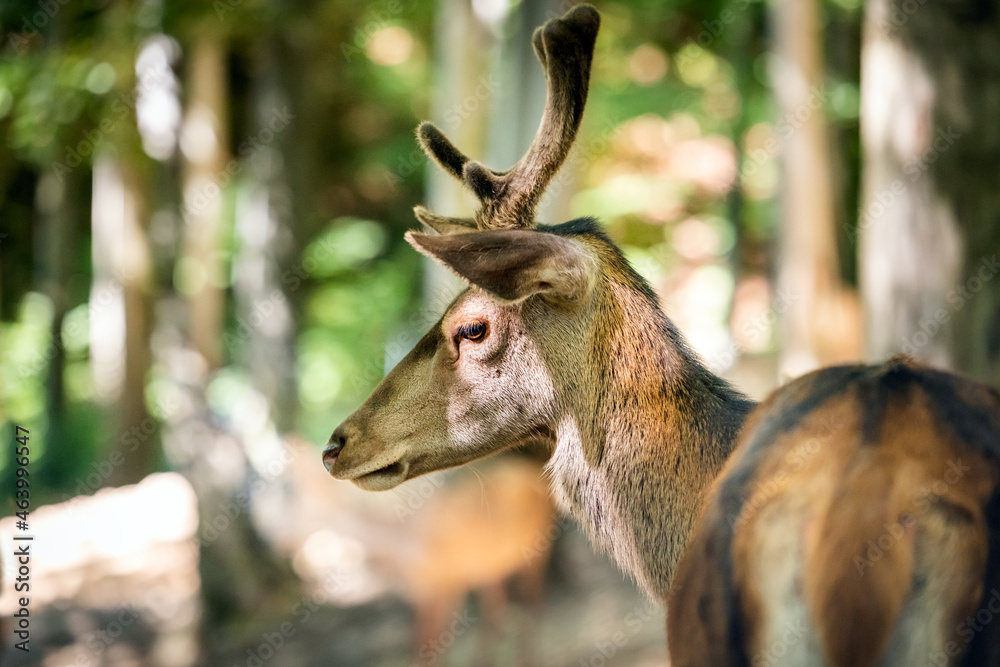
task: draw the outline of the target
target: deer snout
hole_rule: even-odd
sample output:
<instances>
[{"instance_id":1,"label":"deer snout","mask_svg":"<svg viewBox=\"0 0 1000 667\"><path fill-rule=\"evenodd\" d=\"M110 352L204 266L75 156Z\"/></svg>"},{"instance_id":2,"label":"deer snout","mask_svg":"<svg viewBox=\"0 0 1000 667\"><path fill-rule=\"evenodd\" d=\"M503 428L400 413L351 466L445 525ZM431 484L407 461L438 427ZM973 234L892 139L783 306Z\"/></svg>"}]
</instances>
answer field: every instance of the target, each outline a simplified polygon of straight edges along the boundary
<instances>
[{"instance_id":1,"label":"deer snout","mask_svg":"<svg viewBox=\"0 0 1000 667\"><path fill-rule=\"evenodd\" d=\"M373 436L369 429L359 423L358 417L352 416L335 430L323 451L322 460L327 471L333 478L350 481L364 490L378 491L390 489L409 479L410 465L403 457L404 452L398 448L388 445L379 436Z\"/></svg>"},{"instance_id":2,"label":"deer snout","mask_svg":"<svg viewBox=\"0 0 1000 667\"><path fill-rule=\"evenodd\" d=\"M322 457L323 463L327 471L330 472L338 456L345 446L348 438L345 426L345 424L341 424L333 433L323 451Z\"/></svg>"}]
</instances>

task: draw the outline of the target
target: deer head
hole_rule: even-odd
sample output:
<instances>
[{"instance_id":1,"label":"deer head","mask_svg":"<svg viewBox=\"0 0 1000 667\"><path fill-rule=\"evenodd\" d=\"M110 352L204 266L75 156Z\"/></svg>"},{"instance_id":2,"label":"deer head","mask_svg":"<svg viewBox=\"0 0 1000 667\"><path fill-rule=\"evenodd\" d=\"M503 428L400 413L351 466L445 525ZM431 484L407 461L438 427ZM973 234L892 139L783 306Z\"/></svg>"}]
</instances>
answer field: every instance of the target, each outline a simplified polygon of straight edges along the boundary
<instances>
[{"instance_id":1,"label":"deer head","mask_svg":"<svg viewBox=\"0 0 1000 667\"><path fill-rule=\"evenodd\" d=\"M568 411L579 416L578 427L592 457L599 457L601 439L590 394L573 389L598 380L582 371L590 366L595 286L601 280L603 256L621 257L590 221L579 221L551 227L538 225L533 217L540 196L567 156L579 126L585 104L599 16L594 8L583 4L534 31L533 47L547 74L547 99L540 127L527 153L508 172L496 172L468 159L433 125L425 122L418 127L418 138L426 153L473 192L481 203L474 220L440 217L419 206L414 211L427 233L408 232L406 238L417 250L448 267L469 284L409 354L387 376L364 405L335 430L322 458L331 475L370 490L385 490L417 475L456 465L535 439L551 437L561 416Z\"/></svg>"}]
</instances>

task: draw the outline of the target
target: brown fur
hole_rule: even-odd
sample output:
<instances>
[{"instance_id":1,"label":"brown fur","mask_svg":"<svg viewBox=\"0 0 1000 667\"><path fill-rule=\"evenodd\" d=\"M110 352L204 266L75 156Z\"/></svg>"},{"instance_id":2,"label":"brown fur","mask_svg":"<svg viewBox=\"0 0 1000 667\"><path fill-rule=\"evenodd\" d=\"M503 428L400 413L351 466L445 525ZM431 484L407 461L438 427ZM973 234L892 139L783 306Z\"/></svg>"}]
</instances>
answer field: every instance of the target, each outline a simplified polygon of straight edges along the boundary
<instances>
[{"instance_id":1,"label":"brown fur","mask_svg":"<svg viewBox=\"0 0 1000 667\"><path fill-rule=\"evenodd\" d=\"M670 643L673 662L682 665L790 664L865 665L916 664L938 654L954 665L965 651L992 653L1000 638L986 631L970 638L963 636L961 622L978 608L999 558L989 545L998 532L988 516L996 500L1000 446L1000 402L991 388L897 359L883 367L844 367L819 371L780 390L760 407L743 434L742 444L717 480L678 572L668 614L668 635L688 638ZM797 623L802 629L788 643L787 623ZM716 616L705 620L703 609L714 609ZM714 658L702 660L702 651L716 651Z\"/></svg>"},{"instance_id":2,"label":"brown fur","mask_svg":"<svg viewBox=\"0 0 1000 667\"><path fill-rule=\"evenodd\" d=\"M667 632L671 667L718 666L745 664L742 647L733 645L742 640L731 641L733 630L731 621L732 583L726 579L732 568L722 562L728 558L728 548L718 531L705 530L705 526L718 526L735 521L737 517L725 517L720 503L709 502L704 505L678 567L670 594L667 618ZM743 433L752 432L758 425L769 401L751 413L744 426ZM720 476L708 489L706 495L710 499L717 498L719 483L733 467L731 458ZM707 573L702 569L705 564L709 569Z\"/></svg>"}]
</instances>

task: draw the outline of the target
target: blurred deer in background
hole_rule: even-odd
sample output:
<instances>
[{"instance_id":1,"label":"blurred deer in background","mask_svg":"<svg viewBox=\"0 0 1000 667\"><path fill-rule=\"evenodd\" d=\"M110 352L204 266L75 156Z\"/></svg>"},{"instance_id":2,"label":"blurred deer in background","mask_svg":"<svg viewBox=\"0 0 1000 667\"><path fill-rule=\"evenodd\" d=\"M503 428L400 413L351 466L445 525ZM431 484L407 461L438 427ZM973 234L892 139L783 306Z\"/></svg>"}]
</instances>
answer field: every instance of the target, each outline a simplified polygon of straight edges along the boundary
<instances>
[{"instance_id":1,"label":"blurred deer in background","mask_svg":"<svg viewBox=\"0 0 1000 667\"><path fill-rule=\"evenodd\" d=\"M415 527L420 537L420 548L414 559L401 568L407 594L416 609L416 657L425 664L434 664L451 643L447 633L463 632L474 623L480 631L476 665L493 664L490 655L509 620L516 625L524 618L508 618L508 584L515 585L522 601L532 613L541 601L555 526L555 511L538 462L525 456L510 455L497 458L477 470L478 476L465 476L456 483L435 493L417 518ZM531 641L518 641L518 665L533 664ZM461 613L470 591L478 594L478 611L473 618ZM519 623L518 634L531 636L534 623Z\"/></svg>"},{"instance_id":2,"label":"blurred deer in background","mask_svg":"<svg viewBox=\"0 0 1000 667\"><path fill-rule=\"evenodd\" d=\"M542 474L542 464L536 451L517 452L495 457L478 466L427 482L417 493L395 495L379 504L362 501L355 489L329 484L329 476L298 453L308 446L292 437L288 478L296 481L281 513L285 528L279 543L293 558L302 577L320 583L331 571L311 571L299 562L315 533L333 534L359 545L365 556L358 570L343 570L336 561L323 563L345 582L365 581L361 568L410 603L414 609L413 664L445 664L445 654L462 634L473 636L477 652L474 665L491 664L485 655L495 648L506 631L515 629L523 639L517 643L518 665L532 664L535 651L525 619L541 603L546 570L557 529L553 504ZM511 614L508 591L512 587L523 613ZM465 609L471 593L477 597L474 610Z\"/></svg>"},{"instance_id":3,"label":"blurred deer in background","mask_svg":"<svg viewBox=\"0 0 1000 667\"><path fill-rule=\"evenodd\" d=\"M673 665L902 665L940 655L942 664L998 664L999 623L965 636L960 623L987 601L997 582L997 495L1000 399L996 390L897 359L882 367L834 367L800 379L779 391L744 425L756 405L706 368L660 309L656 295L591 218L551 226L535 223L535 204L570 150L584 110L599 14L583 4L536 31L532 44L547 73L547 102L537 135L525 156L510 170L498 173L469 160L428 122L417 130L424 150L482 202L473 220L439 217L418 206L416 216L434 234L409 232L406 239L419 251L448 267L470 285L357 411L335 430L322 458L330 474L368 490L386 490L423 473L461 464L536 438L548 442L553 452L547 468L558 500L648 593L664 601L708 488L743 437L743 447L713 489L667 611Z\"/></svg>"}]
</instances>

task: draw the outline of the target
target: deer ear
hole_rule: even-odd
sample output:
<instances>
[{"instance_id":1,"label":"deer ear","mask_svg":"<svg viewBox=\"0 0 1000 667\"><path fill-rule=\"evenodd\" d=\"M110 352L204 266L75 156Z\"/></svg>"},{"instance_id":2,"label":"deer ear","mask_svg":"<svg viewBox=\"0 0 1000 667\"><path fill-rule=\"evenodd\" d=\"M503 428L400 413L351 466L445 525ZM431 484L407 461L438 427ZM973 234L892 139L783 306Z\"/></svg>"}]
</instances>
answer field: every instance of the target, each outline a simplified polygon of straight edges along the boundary
<instances>
[{"instance_id":1,"label":"deer ear","mask_svg":"<svg viewBox=\"0 0 1000 667\"><path fill-rule=\"evenodd\" d=\"M505 301L518 302L534 294L545 293L567 301L577 301L589 294L594 282L596 271L594 261L581 242L545 232L509 229L468 233L444 236L431 236L411 231L406 234L406 240L420 252L448 267L462 278Z\"/></svg>"}]
</instances>

